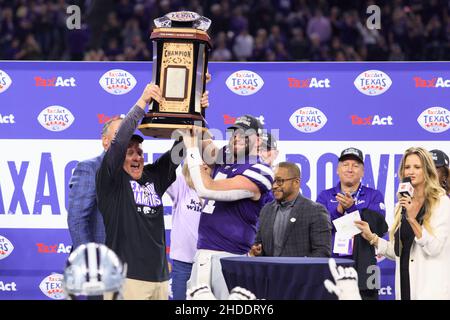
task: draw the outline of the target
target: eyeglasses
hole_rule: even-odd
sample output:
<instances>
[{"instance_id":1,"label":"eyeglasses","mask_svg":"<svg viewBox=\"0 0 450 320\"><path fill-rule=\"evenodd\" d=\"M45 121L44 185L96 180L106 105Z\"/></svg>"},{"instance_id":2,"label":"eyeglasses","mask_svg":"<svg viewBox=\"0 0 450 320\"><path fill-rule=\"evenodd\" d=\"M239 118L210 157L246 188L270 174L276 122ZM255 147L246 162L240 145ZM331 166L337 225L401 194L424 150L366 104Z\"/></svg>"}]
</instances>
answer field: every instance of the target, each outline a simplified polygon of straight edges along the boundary
<instances>
[{"instance_id":1,"label":"eyeglasses","mask_svg":"<svg viewBox=\"0 0 450 320\"><path fill-rule=\"evenodd\" d=\"M282 179L280 178L274 179L273 184L275 184L279 186L283 185L285 181L296 179L297 179L297 177L294 177L290 178Z\"/></svg>"}]
</instances>

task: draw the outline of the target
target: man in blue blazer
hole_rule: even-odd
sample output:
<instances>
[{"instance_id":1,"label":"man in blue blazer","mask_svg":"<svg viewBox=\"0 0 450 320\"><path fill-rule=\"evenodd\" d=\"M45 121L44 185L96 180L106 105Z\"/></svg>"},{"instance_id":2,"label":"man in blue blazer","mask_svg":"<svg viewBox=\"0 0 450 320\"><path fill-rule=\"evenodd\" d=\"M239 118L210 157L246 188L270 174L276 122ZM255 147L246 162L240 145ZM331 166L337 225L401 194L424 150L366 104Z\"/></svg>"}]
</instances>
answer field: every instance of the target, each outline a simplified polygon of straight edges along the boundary
<instances>
[{"instance_id":1,"label":"man in blue blazer","mask_svg":"<svg viewBox=\"0 0 450 320\"><path fill-rule=\"evenodd\" d=\"M94 158L79 162L72 175L69 185L68 218L68 224L69 230L72 240L72 251L81 244L92 242L101 243L105 243L105 230L102 216L97 207L96 192L95 185L96 173L100 167L105 152L101 154ZM102 131L102 144L105 151L109 148L111 142L114 138L122 120L121 118L113 118L104 124Z\"/></svg>"}]
</instances>

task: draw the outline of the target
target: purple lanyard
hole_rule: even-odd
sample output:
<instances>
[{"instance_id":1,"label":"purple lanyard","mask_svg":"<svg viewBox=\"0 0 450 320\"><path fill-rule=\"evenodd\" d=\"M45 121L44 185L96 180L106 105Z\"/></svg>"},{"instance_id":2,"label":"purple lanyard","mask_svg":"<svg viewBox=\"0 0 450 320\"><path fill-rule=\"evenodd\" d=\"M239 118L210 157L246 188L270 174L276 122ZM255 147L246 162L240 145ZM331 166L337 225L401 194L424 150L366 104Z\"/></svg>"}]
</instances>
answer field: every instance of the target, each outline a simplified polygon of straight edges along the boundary
<instances>
[{"instance_id":1,"label":"purple lanyard","mask_svg":"<svg viewBox=\"0 0 450 320\"><path fill-rule=\"evenodd\" d=\"M357 191L357 192L353 198L355 205L356 207L357 205L357 204L361 190L362 190L362 183L360 183L360 185Z\"/></svg>"}]
</instances>

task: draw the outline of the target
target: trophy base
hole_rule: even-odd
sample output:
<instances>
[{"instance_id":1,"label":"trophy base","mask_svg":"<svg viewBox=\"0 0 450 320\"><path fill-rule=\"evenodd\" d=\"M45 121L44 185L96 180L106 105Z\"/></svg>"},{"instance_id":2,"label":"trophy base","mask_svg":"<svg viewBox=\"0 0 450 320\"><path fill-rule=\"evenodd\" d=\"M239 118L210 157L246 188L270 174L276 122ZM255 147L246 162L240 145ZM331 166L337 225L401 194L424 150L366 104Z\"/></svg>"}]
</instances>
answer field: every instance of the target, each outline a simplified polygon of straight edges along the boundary
<instances>
[{"instance_id":1,"label":"trophy base","mask_svg":"<svg viewBox=\"0 0 450 320\"><path fill-rule=\"evenodd\" d=\"M213 138L207 127L204 119L200 114L199 116L188 114L152 113L147 113L138 128L143 135L158 138L171 139L173 131L179 129L190 129L197 128L203 130L204 138L208 139Z\"/></svg>"}]
</instances>

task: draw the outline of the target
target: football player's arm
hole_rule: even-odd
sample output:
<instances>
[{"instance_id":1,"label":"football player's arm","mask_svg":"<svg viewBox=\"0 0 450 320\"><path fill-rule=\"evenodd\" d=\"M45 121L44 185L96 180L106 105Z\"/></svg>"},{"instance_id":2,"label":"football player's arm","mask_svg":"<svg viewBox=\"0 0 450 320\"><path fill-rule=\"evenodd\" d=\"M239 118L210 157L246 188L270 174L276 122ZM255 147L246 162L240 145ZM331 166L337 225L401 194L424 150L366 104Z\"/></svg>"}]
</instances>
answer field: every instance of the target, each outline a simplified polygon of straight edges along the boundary
<instances>
[{"instance_id":1,"label":"football player's arm","mask_svg":"<svg viewBox=\"0 0 450 320\"><path fill-rule=\"evenodd\" d=\"M217 163L217 159L219 154L219 148L215 145L213 140L211 139L206 139L201 141L203 154L202 155L203 160L206 164L211 166Z\"/></svg>"},{"instance_id":2,"label":"football player's arm","mask_svg":"<svg viewBox=\"0 0 450 320\"><path fill-rule=\"evenodd\" d=\"M209 175L206 170L202 170L203 162L198 147L193 143L188 142L188 139L184 136L185 144L187 148L187 155L186 159L188 164L189 170L194 186L199 197L219 201L234 201L246 198L259 199L260 193L257 186L248 179L243 176L237 176L231 179L213 180Z\"/></svg>"},{"instance_id":3,"label":"football player's arm","mask_svg":"<svg viewBox=\"0 0 450 320\"><path fill-rule=\"evenodd\" d=\"M213 180L210 175L208 175L207 171L203 170L202 169L201 174L202 181L205 188L214 191L224 191L241 190L245 190L250 192L254 194L254 196L250 197L254 200L258 200L261 194L259 189L257 185L249 179L242 175L238 175L232 178Z\"/></svg>"}]
</instances>

